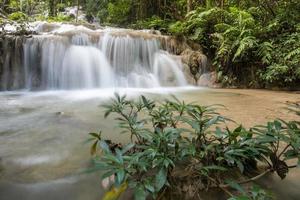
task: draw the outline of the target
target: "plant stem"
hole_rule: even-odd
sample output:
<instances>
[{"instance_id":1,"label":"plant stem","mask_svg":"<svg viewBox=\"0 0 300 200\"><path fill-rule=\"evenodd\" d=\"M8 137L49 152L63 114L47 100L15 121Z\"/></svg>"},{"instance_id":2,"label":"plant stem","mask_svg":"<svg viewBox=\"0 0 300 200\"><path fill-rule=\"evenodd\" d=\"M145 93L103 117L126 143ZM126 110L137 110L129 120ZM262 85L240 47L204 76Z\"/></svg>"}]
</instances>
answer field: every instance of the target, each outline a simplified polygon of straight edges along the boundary
<instances>
[{"instance_id":1,"label":"plant stem","mask_svg":"<svg viewBox=\"0 0 300 200\"><path fill-rule=\"evenodd\" d=\"M299 166L297 165L290 165L292 166L288 166L288 168L297 168Z\"/></svg>"},{"instance_id":2,"label":"plant stem","mask_svg":"<svg viewBox=\"0 0 300 200\"><path fill-rule=\"evenodd\" d=\"M269 169L264 172L256 176L246 180L239 182L237 183L240 184L244 184L255 181L256 180L264 176L273 170L271 169ZM229 184L225 184L224 186L224 184L220 184L219 187L222 188L226 188L231 186Z\"/></svg>"},{"instance_id":3,"label":"plant stem","mask_svg":"<svg viewBox=\"0 0 300 200\"><path fill-rule=\"evenodd\" d=\"M270 168L271 166L272 168L272 165L264 155L262 155L262 158L266 161Z\"/></svg>"},{"instance_id":4,"label":"plant stem","mask_svg":"<svg viewBox=\"0 0 300 200\"><path fill-rule=\"evenodd\" d=\"M288 144L278 156L279 159L285 151L292 145L290 144Z\"/></svg>"}]
</instances>

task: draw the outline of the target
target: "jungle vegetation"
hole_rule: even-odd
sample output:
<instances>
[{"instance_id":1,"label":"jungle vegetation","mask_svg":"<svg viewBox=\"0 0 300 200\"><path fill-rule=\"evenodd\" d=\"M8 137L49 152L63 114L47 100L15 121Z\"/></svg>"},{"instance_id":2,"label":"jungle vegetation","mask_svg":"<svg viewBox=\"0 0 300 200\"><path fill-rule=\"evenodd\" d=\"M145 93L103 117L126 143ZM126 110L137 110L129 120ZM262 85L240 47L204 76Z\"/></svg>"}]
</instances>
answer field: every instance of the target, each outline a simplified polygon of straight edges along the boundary
<instances>
[{"instance_id":1,"label":"jungle vegetation","mask_svg":"<svg viewBox=\"0 0 300 200\"><path fill-rule=\"evenodd\" d=\"M144 28L157 29L164 33L195 42L201 45L205 54L213 61L212 67L217 73L218 81L226 86L235 85L241 85L247 87L266 88L277 87L281 88L298 89L300 82L300 5L299 0L146 0L25 0L0 0L0 11L2 19L7 18L14 20L25 20L74 21L77 16L66 16L62 14L66 7L77 6L86 13L87 21L96 21L103 25L107 25L140 29Z\"/></svg>"}]
</instances>

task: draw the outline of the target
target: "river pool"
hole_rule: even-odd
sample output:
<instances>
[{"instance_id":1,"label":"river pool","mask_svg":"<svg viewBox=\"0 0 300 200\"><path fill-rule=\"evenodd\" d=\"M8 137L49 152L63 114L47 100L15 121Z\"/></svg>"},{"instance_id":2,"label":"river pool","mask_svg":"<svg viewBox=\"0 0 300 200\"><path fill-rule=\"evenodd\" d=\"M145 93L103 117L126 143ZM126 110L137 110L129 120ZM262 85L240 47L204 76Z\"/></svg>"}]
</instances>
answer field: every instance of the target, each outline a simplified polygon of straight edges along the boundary
<instances>
[{"instance_id":1,"label":"river pool","mask_svg":"<svg viewBox=\"0 0 300 200\"><path fill-rule=\"evenodd\" d=\"M89 132L102 130L105 138L120 142L125 142L129 139L124 135L118 134L115 122L111 119L104 119L101 105L108 102L115 92L126 94L131 98L135 98L142 94L152 98L160 100L166 98L171 94L175 94L180 99L190 102L196 102L202 105L223 104L226 108L219 111L239 123L243 123L247 127L263 123L276 118L282 118L288 120L296 119L296 116L284 109L286 101L300 101L300 92L283 92L260 90L212 89L188 87L189 88L147 89L107 89L99 90L65 91L29 92L25 91L7 92L0 92L0 200L7 200L72 200L99 200L103 194L99 173L89 174L84 172L91 164L91 158L89 154L89 144L85 143ZM295 169L286 180L280 181L276 176L269 176L261 181L276 193L279 199L300 199L300 169ZM273 179L275 183L270 184Z\"/></svg>"}]
</instances>

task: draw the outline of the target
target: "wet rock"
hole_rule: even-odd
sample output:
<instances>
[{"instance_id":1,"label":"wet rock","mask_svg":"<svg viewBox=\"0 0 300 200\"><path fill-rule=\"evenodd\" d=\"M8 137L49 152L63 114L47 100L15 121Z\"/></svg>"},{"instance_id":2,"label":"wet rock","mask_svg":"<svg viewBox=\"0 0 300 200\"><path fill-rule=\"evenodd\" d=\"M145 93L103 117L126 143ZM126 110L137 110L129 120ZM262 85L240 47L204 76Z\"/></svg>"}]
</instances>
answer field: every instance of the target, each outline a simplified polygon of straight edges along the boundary
<instances>
[{"instance_id":1,"label":"wet rock","mask_svg":"<svg viewBox=\"0 0 300 200\"><path fill-rule=\"evenodd\" d=\"M160 31L158 30L150 29L152 30L145 30L145 32L155 35L162 35Z\"/></svg>"},{"instance_id":2,"label":"wet rock","mask_svg":"<svg viewBox=\"0 0 300 200\"><path fill-rule=\"evenodd\" d=\"M0 58L1 56L0 63L0 90L14 90L21 89L24 84L24 68L19 67L22 65L23 59L23 42L25 38L25 36L3 36L2 39L0 46Z\"/></svg>"},{"instance_id":3,"label":"wet rock","mask_svg":"<svg viewBox=\"0 0 300 200\"><path fill-rule=\"evenodd\" d=\"M196 85L197 83L197 82L192 74L190 70L190 68L187 64L183 63L183 72L188 83L188 84L192 85Z\"/></svg>"},{"instance_id":4,"label":"wet rock","mask_svg":"<svg viewBox=\"0 0 300 200\"><path fill-rule=\"evenodd\" d=\"M64 112L60 111L55 113L57 116L61 116L65 114Z\"/></svg>"},{"instance_id":5,"label":"wet rock","mask_svg":"<svg viewBox=\"0 0 300 200\"><path fill-rule=\"evenodd\" d=\"M40 32L50 32L54 30L59 28L60 26L60 24L56 23L52 23L44 22L42 23L37 26L37 30Z\"/></svg>"},{"instance_id":6,"label":"wet rock","mask_svg":"<svg viewBox=\"0 0 300 200\"><path fill-rule=\"evenodd\" d=\"M196 51L189 49L187 49L181 53L182 58L182 62L188 66L191 74L193 77L196 84L198 80L203 73L207 72L207 57L200 51Z\"/></svg>"},{"instance_id":7,"label":"wet rock","mask_svg":"<svg viewBox=\"0 0 300 200\"><path fill-rule=\"evenodd\" d=\"M62 119L70 119L74 117L74 113L73 112L69 112L59 111L55 113L55 116L59 117L57 119L61 120Z\"/></svg>"},{"instance_id":8,"label":"wet rock","mask_svg":"<svg viewBox=\"0 0 300 200\"><path fill-rule=\"evenodd\" d=\"M217 82L217 76L216 72L208 72L210 73L206 73L202 74L197 82L197 85L200 86L215 88L219 88L222 86L218 83Z\"/></svg>"},{"instance_id":9,"label":"wet rock","mask_svg":"<svg viewBox=\"0 0 300 200\"><path fill-rule=\"evenodd\" d=\"M191 49L191 48L186 42L184 39L182 39L174 37L167 37L165 38L165 42L164 49L166 50L170 53L177 55L179 55L187 49Z\"/></svg>"},{"instance_id":10,"label":"wet rock","mask_svg":"<svg viewBox=\"0 0 300 200\"><path fill-rule=\"evenodd\" d=\"M160 38L160 43L161 41L162 48L170 53L181 56L181 58L183 65L183 71L186 77L189 84L197 85L197 83L199 79L202 74L208 72L208 70L207 57L203 54L202 50L201 45L198 44L194 42L189 41L183 38L179 38L175 37L165 36L164 38Z\"/></svg>"}]
</instances>

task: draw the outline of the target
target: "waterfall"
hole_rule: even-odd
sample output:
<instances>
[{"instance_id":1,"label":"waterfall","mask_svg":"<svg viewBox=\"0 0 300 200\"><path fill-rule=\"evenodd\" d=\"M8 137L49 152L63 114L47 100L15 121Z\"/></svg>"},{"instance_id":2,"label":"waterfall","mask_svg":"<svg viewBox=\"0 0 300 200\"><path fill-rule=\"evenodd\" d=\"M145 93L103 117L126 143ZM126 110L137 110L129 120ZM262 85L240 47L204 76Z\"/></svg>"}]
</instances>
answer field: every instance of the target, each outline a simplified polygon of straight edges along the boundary
<instances>
[{"instance_id":1,"label":"waterfall","mask_svg":"<svg viewBox=\"0 0 300 200\"><path fill-rule=\"evenodd\" d=\"M1 80L2 90L19 89L37 90L60 89L80 89L122 87L147 88L154 87L179 86L185 86L187 83L183 74L181 61L175 58L167 52L161 49L160 40L148 33L131 31L115 29L115 30L108 29L92 31L85 28L81 30L76 27L73 31L69 24L67 30L63 32L63 27L59 26L57 30L52 31L24 39L22 46L23 52L22 61L17 68L24 73L24 83L12 88L8 86L9 84L8 80L15 77L9 77L9 71L10 67L4 66Z\"/></svg>"}]
</instances>

